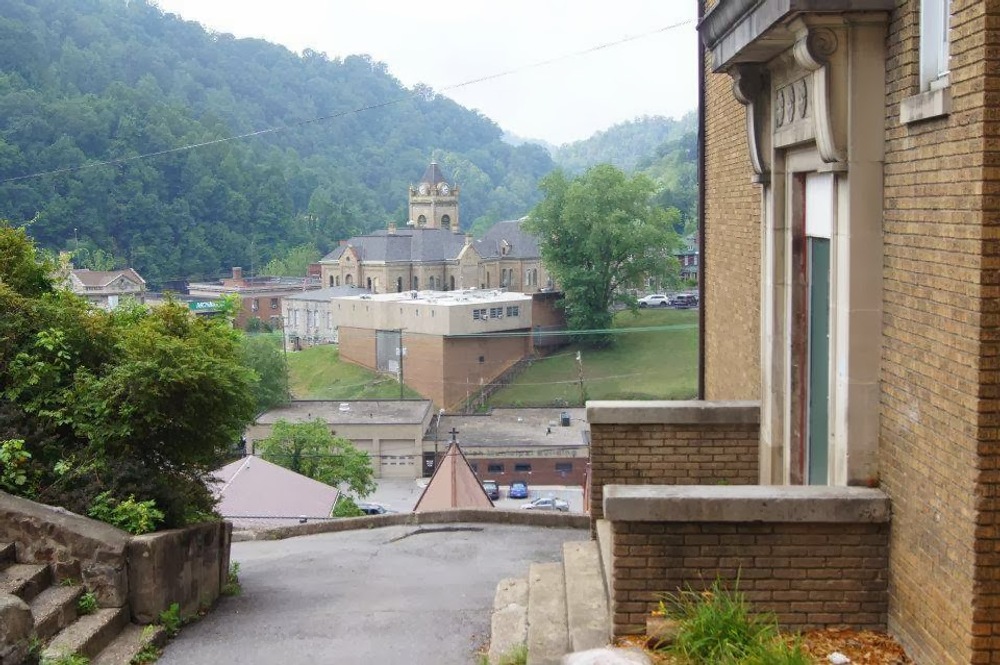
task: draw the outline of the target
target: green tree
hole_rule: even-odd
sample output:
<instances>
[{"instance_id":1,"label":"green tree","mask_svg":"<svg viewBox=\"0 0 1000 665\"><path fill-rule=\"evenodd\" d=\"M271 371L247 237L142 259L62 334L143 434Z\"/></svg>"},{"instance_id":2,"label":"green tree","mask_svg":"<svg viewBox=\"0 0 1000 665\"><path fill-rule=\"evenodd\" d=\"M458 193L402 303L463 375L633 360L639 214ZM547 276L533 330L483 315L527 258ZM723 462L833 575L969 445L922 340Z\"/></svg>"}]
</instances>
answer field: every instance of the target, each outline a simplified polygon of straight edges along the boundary
<instances>
[{"instance_id":1,"label":"green tree","mask_svg":"<svg viewBox=\"0 0 1000 665\"><path fill-rule=\"evenodd\" d=\"M258 378L254 391L257 413L265 411L287 402L289 398L288 389L288 373L284 355L281 348L281 335L264 334L244 335L242 342L243 363L253 371Z\"/></svg>"},{"instance_id":2,"label":"green tree","mask_svg":"<svg viewBox=\"0 0 1000 665\"><path fill-rule=\"evenodd\" d=\"M271 436L256 443L258 454L264 459L306 476L335 487L345 485L357 496L362 498L372 493L376 487L371 459L367 452L359 450L348 440L331 433L328 425L321 420L317 419L309 422L292 423L281 419L273 425Z\"/></svg>"},{"instance_id":3,"label":"green tree","mask_svg":"<svg viewBox=\"0 0 1000 665\"><path fill-rule=\"evenodd\" d=\"M164 513L164 527L179 526L210 511L215 503L206 485L207 473L219 466L254 414L254 371L244 366L239 334L224 320L197 318L177 302L148 309L135 304L107 312L92 308L85 300L65 290L56 290L38 279L47 267L21 233L0 227L0 291L0 407L0 441L5 441L5 456L18 459L20 494L86 514L101 493L108 502L151 501ZM8 441L23 441L16 451Z\"/></svg>"},{"instance_id":4,"label":"green tree","mask_svg":"<svg viewBox=\"0 0 1000 665\"><path fill-rule=\"evenodd\" d=\"M677 210L665 210L651 203L656 186L643 175L629 177L612 165L598 165L572 180L558 170L542 180L543 201L532 211L526 224L527 230L539 236L542 257L548 269L565 294L563 304L570 328L578 330L601 330L610 328L612 320L611 305L617 298L634 308L637 301L628 291L640 287L645 280L651 277L667 282L677 277L678 265L673 255L678 245L678 238L673 228L678 216ZM610 343L610 335L587 335L583 341L594 346L602 346Z\"/></svg>"}]
</instances>

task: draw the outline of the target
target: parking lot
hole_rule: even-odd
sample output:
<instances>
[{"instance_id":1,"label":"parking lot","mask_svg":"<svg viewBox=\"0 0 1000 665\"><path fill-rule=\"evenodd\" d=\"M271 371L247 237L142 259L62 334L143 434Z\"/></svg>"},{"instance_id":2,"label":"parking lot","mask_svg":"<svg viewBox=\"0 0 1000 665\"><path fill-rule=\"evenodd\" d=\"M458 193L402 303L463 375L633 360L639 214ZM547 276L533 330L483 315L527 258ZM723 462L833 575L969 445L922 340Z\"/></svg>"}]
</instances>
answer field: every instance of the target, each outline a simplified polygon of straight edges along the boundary
<instances>
[{"instance_id":1,"label":"parking lot","mask_svg":"<svg viewBox=\"0 0 1000 665\"><path fill-rule=\"evenodd\" d=\"M411 511L419 498L428 479L422 478L414 480L384 479L377 480L378 488L374 494L365 501L380 503L392 510L403 512ZM522 505L539 496L554 497L567 501L569 505L569 512L583 513L583 493L581 487L553 486L533 486L529 484L529 499L506 499L508 485L500 485L501 499L493 502L498 509L509 510L520 510Z\"/></svg>"}]
</instances>

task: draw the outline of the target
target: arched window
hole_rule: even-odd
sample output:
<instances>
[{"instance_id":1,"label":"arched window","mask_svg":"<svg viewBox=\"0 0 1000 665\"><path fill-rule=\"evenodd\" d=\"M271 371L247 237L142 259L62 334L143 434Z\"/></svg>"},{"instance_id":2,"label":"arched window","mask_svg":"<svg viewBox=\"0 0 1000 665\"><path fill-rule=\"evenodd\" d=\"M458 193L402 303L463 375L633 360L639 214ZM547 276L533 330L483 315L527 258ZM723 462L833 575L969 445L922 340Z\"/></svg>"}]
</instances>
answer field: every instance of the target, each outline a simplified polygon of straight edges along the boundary
<instances>
[{"instance_id":1,"label":"arched window","mask_svg":"<svg viewBox=\"0 0 1000 665\"><path fill-rule=\"evenodd\" d=\"M486 276L486 288L491 288L491 274L488 270Z\"/></svg>"},{"instance_id":2,"label":"arched window","mask_svg":"<svg viewBox=\"0 0 1000 665\"><path fill-rule=\"evenodd\" d=\"M370 290L372 289L372 280L369 276L369 278L367 278L367 289Z\"/></svg>"},{"instance_id":3,"label":"arched window","mask_svg":"<svg viewBox=\"0 0 1000 665\"><path fill-rule=\"evenodd\" d=\"M353 283L353 275L349 274L345 276L345 284L349 286L354 284Z\"/></svg>"},{"instance_id":4,"label":"arched window","mask_svg":"<svg viewBox=\"0 0 1000 665\"><path fill-rule=\"evenodd\" d=\"M455 289L455 277L452 275L450 278L450 288L453 292Z\"/></svg>"},{"instance_id":5,"label":"arched window","mask_svg":"<svg viewBox=\"0 0 1000 665\"><path fill-rule=\"evenodd\" d=\"M335 277L332 275L330 275L329 278L329 286L331 287L335 286Z\"/></svg>"},{"instance_id":6,"label":"arched window","mask_svg":"<svg viewBox=\"0 0 1000 665\"><path fill-rule=\"evenodd\" d=\"M412 290L419 290L419 280L417 276L413 276L412 281Z\"/></svg>"},{"instance_id":7,"label":"arched window","mask_svg":"<svg viewBox=\"0 0 1000 665\"><path fill-rule=\"evenodd\" d=\"M403 281L401 276L400 276L398 277L397 278L397 292L401 292L403 289Z\"/></svg>"},{"instance_id":8,"label":"arched window","mask_svg":"<svg viewBox=\"0 0 1000 665\"><path fill-rule=\"evenodd\" d=\"M426 216L424 215L419 215L417 221L418 227L422 227L426 226Z\"/></svg>"},{"instance_id":9,"label":"arched window","mask_svg":"<svg viewBox=\"0 0 1000 665\"><path fill-rule=\"evenodd\" d=\"M340 286L341 284L341 279L339 275L337 276L336 277L336 286Z\"/></svg>"},{"instance_id":10,"label":"arched window","mask_svg":"<svg viewBox=\"0 0 1000 665\"><path fill-rule=\"evenodd\" d=\"M446 214L441 216L441 228L447 230L451 230L451 220L449 215Z\"/></svg>"},{"instance_id":11,"label":"arched window","mask_svg":"<svg viewBox=\"0 0 1000 665\"><path fill-rule=\"evenodd\" d=\"M533 268L532 273L532 284L537 287L538 281L538 270Z\"/></svg>"},{"instance_id":12,"label":"arched window","mask_svg":"<svg viewBox=\"0 0 1000 665\"><path fill-rule=\"evenodd\" d=\"M504 288L507 284L507 270L508 269L504 268L501 273L501 279L500 286Z\"/></svg>"}]
</instances>

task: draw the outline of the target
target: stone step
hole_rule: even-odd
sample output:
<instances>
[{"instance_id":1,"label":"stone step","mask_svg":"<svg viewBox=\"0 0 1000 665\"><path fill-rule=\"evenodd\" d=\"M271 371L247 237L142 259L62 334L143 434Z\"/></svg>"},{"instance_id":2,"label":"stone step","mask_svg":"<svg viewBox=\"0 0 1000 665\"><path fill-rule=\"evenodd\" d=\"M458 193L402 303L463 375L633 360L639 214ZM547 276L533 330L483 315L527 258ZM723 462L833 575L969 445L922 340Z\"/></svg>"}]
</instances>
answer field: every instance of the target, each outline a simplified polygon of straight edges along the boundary
<instances>
[{"instance_id":1,"label":"stone step","mask_svg":"<svg viewBox=\"0 0 1000 665\"><path fill-rule=\"evenodd\" d=\"M566 606L565 578L562 563L532 563L529 572L529 584L527 642L528 652L527 665L560 665L562 657L569 651L569 643Z\"/></svg>"},{"instance_id":2,"label":"stone step","mask_svg":"<svg viewBox=\"0 0 1000 665\"><path fill-rule=\"evenodd\" d=\"M498 663L503 656L526 644L527 640L527 632L528 580L524 578L509 578L501 581L497 586L491 620L491 638L488 658L491 665Z\"/></svg>"},{"instance_id":3,"label":"stone step","mask_svg":"<svg viewBox=\"0 0 1000 665\"><path fill-rule=\"evenodd\" d=\"M31 610L34 617L34 630L37 637L42 640L46 640L56 634L77 619L77 602L84 592L84 588L78 584L68 586L50 586L35 597L30 604Z\"/></svg>"},{"instance_id":4,"label":"stone step","mask_svg":"<svg viewBox=\"0 0 1000 665\"><path fill-rule=\"evenodd\" d=\"M47 659L56 660L71 654L79 654L91 659L114 640L128 623L129 615L127 608L102 608L92 614L81 617L58 633L44 650L41 659L44 663Z\"/></svg>"},{"instance_id":5,"label":"stone step","mask_svg":"<svg viewBox=\"0 0 1000 665\"><path fill-rule=\"evenodd\" d=\"M90 662L90 665L130 665L134 657L148 647L160 648L166 643L167 635L164 627L153 625L142 626L134 624L128 624L118 636Z\"/></svg>"},{"instance_id":6,"label":"stone step","mask_svg":"<svg viewBox=\"0 0 1000 665\"><path fill-rule=\"evenodd\" d=\"M0 568L16 562L16 546L12 543L0 542Z\"/></svg>"},{"instance_id":7,"label":"stone step","mask_svg":"<svg viewBox=\"0 0 1000 665\"><path fill-rule=\"evenodd\" d=\"M0 570L0 593L9 593L17 596L28 603L52 583L51 569L46 565L25 564L13 563Z\"/></svg>"},{"instance_id":8,"label":"stone step","mask_svg":"<svg viewBox=\"0 0 1000 665\"><path fill-rule=\"evenodd\" d=\"M598 545L597 541L564 542L563 553L565 579L567 620L570 645L572 651L583 651L606 646L610 640L610 623L608 606Z\"/></svg>"}]
</instances>

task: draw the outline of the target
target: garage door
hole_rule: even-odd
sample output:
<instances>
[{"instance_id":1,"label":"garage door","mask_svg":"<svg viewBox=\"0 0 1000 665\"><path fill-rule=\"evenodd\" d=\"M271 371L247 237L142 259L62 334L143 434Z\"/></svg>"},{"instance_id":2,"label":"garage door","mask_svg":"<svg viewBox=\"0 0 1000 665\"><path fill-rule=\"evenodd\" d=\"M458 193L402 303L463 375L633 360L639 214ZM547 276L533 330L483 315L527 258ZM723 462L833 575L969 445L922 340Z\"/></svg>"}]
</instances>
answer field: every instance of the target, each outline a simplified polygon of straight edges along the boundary
<instances>
[{"instance_id":1,"label":"garage door","mask_svg":"<svg viewBox=\"0 0 1000 665\"><path fill-rule=\"evenodd\" d=\"M380 465L382 478L416 478L421 470L414 440L384 440L380 441L381 451Z\"/></svg>"}]
</instances>

